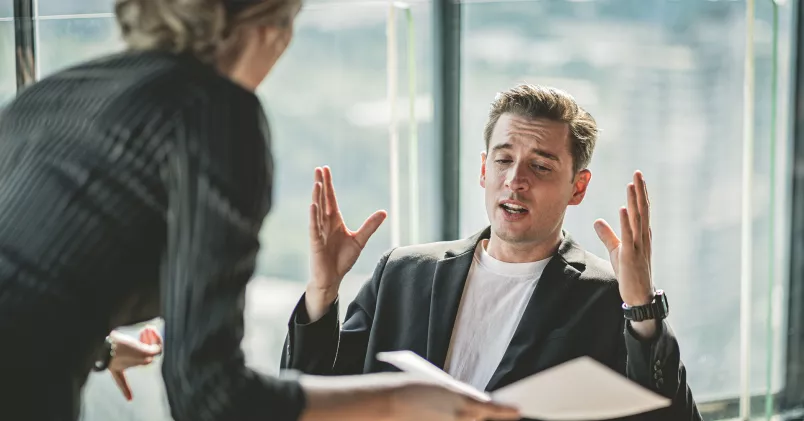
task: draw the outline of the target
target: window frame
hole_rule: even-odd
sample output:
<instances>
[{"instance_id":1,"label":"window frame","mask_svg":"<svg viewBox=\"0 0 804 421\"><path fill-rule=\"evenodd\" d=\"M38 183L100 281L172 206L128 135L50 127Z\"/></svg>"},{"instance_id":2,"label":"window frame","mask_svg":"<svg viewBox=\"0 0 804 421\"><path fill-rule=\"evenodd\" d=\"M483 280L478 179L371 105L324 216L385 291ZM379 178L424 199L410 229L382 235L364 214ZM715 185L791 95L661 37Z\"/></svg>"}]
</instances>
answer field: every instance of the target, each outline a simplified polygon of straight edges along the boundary
<instances>
[{"instance_id":1,"label":"window frame","mask_svg":"<svg viewBox=\"0 0 804 421\"><path fill-rule=\"evenodd\" d=\"M460 175L461 27L461 0L432 0L433 15L434 126L440 154L439 185L441 197L440 222L440 240L454 240L460 237ZM774 398L776 410L781 420L800 419L804 414L804 259L796 259L804 254L804 171L792 171L791 223L789 288L786 341L785 386ZM795 38L791 41L794 58L793 72L794 76L792 109L793 123L793 169L804 167L804 25L804 7L793 1ZM25 66L30 66L36 81L36 51L35 0L13 0L15 36L15 50L26 54L15 54L18 93L33 81L25 77ZM697 403L706 417L717 419L736 418L739 413L739 397L724 400ZM764 395L752 396L752 412L763 414L766 399ZM34 60L26 64L24 59L26 55Z\"/></svg>"}]
</instances>

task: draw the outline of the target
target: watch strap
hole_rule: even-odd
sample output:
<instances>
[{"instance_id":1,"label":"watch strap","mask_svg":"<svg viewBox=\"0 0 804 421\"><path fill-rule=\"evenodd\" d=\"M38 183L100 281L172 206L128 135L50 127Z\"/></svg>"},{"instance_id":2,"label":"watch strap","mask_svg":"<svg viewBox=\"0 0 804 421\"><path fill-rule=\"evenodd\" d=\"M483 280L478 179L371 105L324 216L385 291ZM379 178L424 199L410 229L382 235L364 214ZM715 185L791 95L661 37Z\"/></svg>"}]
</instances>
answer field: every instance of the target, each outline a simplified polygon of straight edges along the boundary
<instances>
[{"instance_id":1,"label":"watch strap","mask_svg":"<svg viewBox=\"0 0 804 421\"><path fill-rule=\"evenodd\" d=\"M666 296L662 290L657 290L651 302L645 305L631 307L624 303L622 304L623 314L626 319L637 322L648 320L663 320L669 315L669 308Z\"/></svg>"}]
</instances>

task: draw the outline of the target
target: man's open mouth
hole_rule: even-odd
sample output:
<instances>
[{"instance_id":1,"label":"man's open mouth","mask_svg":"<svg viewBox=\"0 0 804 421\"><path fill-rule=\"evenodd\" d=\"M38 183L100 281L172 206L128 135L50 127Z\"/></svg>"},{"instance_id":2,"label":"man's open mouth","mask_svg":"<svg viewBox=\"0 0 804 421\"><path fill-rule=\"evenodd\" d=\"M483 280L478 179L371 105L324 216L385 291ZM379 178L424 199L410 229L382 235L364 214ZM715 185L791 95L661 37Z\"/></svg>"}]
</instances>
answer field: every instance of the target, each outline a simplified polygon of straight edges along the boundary
<instances>
[{"instance_id":1,"label":"man's open mouth","mask_svg":"<svg viewBox=\"0 0 804 421\"><path fill-rule=\"evenodd\" d=\"M503 203L499 206L507 212L513 214L518 214L527 213L528 209L522 206L511 203Z\"/></svg>"}]
</instances>

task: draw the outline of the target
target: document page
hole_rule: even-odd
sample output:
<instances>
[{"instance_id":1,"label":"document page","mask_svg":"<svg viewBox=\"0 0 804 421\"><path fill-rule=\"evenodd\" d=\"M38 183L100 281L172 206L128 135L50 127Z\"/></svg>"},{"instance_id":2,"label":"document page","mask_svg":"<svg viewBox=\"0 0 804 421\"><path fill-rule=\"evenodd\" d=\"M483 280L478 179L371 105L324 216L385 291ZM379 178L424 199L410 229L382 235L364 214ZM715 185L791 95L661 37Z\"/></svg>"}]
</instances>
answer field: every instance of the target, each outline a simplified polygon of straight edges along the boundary
<instances>
[{"instance_id":1,"label":"document page","mask_svg":"<svg viewBox=\"0 0 804 421\"><path fill-rule=\"evenodd\" d=\"M580 421L609 419L637 414L669 406L670 400L642 387L602 364L589 357L581 357L536 374L500 389L489 395L455 379L413 352L407 351L378 353L377 359L391 364L405 372L426 378L449 389L483 401L489 400L513 406L519 409L523 417L554 421Z\"/></svg>"}]
</instances>

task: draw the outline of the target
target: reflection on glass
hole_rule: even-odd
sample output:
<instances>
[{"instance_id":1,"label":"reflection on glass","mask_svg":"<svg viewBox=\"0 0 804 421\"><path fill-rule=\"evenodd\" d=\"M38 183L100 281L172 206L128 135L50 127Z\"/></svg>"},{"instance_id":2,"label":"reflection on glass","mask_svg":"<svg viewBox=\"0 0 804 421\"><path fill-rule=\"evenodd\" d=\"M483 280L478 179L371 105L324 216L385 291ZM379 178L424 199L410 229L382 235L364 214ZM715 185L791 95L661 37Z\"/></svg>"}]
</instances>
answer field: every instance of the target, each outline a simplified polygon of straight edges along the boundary
<instances>
[{"instance_id":1,"label":"reflection on glass","mask_svg":"<svg viewBox=\"0 0 804 421\"><path fill-rule=\"evenodd\" d=\"M14 38L14 23L11 21L0 21L0 107L5 103L13 98L16 93L16 66Z\"/></svg>"},{"instance_id":2,"label":"reflection on glass","mask_svg":"<svg viewBox=\"0 0 804 421\"><path fill-rule=\"evenodd\" d=\"M13 17L13 0L0 0L0 18L8 18Z\"/></svg>"},{"instance_id":3,"label":"reflection on glass","mask_svg":"<svg viewBox=\"0 0 804 421\"><path fill-rule=\"evenodd\" d=\"M314 167L328 164L332 169L340 207L348 226L355 230L376 209L390 209L389 134L389 105L386 99L386 32L387 3L370 5L340 5L312 6L300 15L297 32L289 53L280 63L259 92L272 123L275 170L275 206L268 218L261 236L263 247L259 257L258 279L251 287L265 292L258 299L255 294L248 303L256 321L251 326L262 333L253 336L253 362L266 370L275 370L285 336L288 316L298 300L308 279L308 216ZM429 4L415 4L411 10L416 26L416 58L418 85L416 90L419 154L419 165L420 241L433 241L438 235L435 189L429 181L437 179L430 92ZM391 215L370 241L342 286L343 311L364 281L368 279L381 255L390 248L390 218L399 218L403 244L411 241L410 212L403 206L400 215ZM404 13L398 12L398 107L400 150L400 193L405 204L410 193L408 170L408 113L407 21Z\"/></svg>"},{"instance_id":4,"label":"reflection on glass","mask_svg":"<svg viewBox=\"0 0 804 421\"><path fill-rule=\"evenodd\" d=\"M37 54L40 72L39 77L43 78L52 73L83 61L123 49L116 22L113 18L78 18L76 19L40 19L38 23L38 37Z\"/></svg>"},{"instance_id":5,"label":"reflection on glass","mask_svg":"<svg viewBox=\"0 0 804 421\"><path fill-rule=\"evenodd\" d=\"M565 225L577 241L599 256L608 255L592 229L593 220L603 217L617 226L617 211L625 200L625 187L635 169L643 169L651 192L655 282L669 293L672 308L670 321L680 341L691 387L699 402L735 397L739 394L740 188L745 5L740 2L646 2L621 0L606 2L497 2L464 4L462 31L462 170L465 181L462 190L462 235L473 233L487 224L481 191L476 182L483 145L482 131L489 103L497 92L522 82L550 85L570 91L593 115L603 130L590 168L594 174L584 203L568 209ZM771 16L767 2L758 2L757 23L756 169L754 231L754 308L752 346L752 391L757 395L765 394L767 330L766 326L768 255L769 246L784 248L787 240L776 235L776 244L768 245L769 213L785 207L779 194L776 203L769 204L769 141ZM782 347L777 342L772 356L774 391L782 387ZM778 334L785 302L779 297L772 329ZM790 36L789 25L782 27L780 52L785 55ZM778 184L784 184L786 170L782 164ZM789 91L789 85L781 85L781 93ZM777 225L787 223L777 216ZM781 13L789 17L789 7Z\"/></svg>"},{"instance_id":6,"label":"reflection on glass","mask_svg":"<svg viewBox=\"0 0 804 421\"><path fill-rule=\"evenodd\" d=\"M115 0L33 0L37 2L39 16L51 16L56 15L60 16L67 15L88 14L113 13Z\"/></svg>"}]
</instances>

